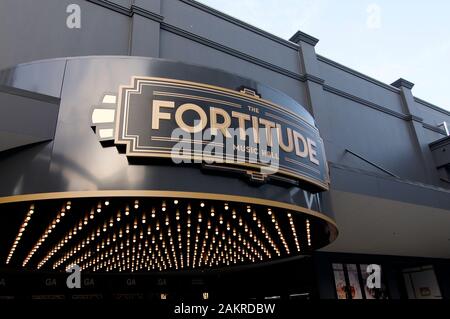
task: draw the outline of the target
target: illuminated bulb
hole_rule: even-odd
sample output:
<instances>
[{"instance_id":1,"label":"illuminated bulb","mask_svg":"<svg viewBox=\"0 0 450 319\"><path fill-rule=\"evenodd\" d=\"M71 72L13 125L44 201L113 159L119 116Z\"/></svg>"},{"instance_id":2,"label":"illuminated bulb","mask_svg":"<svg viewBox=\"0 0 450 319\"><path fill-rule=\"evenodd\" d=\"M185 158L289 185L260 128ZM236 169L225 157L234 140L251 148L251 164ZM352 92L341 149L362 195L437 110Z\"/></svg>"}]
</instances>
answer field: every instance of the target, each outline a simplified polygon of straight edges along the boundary
<instances>
[{"instance_id":1,"label":"illuminated bulb","mask_svg":"<svg viewBox=\"0 0 450 319\"><path fill-rule=\"evenodd\" d=\"M187 210L187 214L191 214L191 207L192 206L188 205Z\"/></svg>"},{"instance_id":2,"label":"illuminated bulb","mask_svg":"<svg viewBox=\"0 0 450 319\"><path fill-rule=\"evenodd\" d=\"M227 210L229 209L229 207L227 203L224 204L224 209Z\"/></svg>"},{"instance_id":3,"label":"illuminated bulb","mask_svg":"<svg viewBox=\"0 0 450 319\"><path fill-rule=\"evenodd\" d=\"M249 206L247 206L247 213L250 213L251 211L251 207Z\"/></svg>"},{"instance_id":4,"label":"illuminated bulb","mask_svg":"<svg viewBox=\"0 0 450 319\"><path fill-rule=\"evenodd\" d=\"M173 201L175 205L179 203L180 202L176 199Z\"/></svg>"},{"instance_id":5,"label":"illuminated bulb","mask_svg":"<svg viewBox=\"0 0 450 319\"><path fill-rule=\"evenodd\" d=\"M125 210L125 215L128 216L129 214L129 207L127 206Z\"/></svg>"},{"instance_id":6,"label":"illuminated bulb","mask_svg":"<svg viewBox=\"0 0 450 319\"><path fill-rule=\"evenodd\" d=\"M119 222L120 222L121 218L121 214L119 210L117 213L116 221Z\"/></svg>"},{"instance_id":7,"label":"illuminated bulb","mask_svg":"<svg viewBox=\"0 0 450 319\"><path fill-rule=\"evenodd\" d=\"M310 223L308 219L306 219L306 224L307 236L308 246L311 246L311 240L310 227Z\"/></svg>"},{"instance_id":8,"label":"illuminated bulb","mask_svg":"<svg viewBox=\"0 0 450 319\"><path fill-rule=\"evenodd\" d=\"M201 202L200 204L200 208L201 206L202 208L205 206L204 202Z\"/></svg>"},{"instance_id":9,"label":"illuminated bulb","mask_svg":"<svg viewBox=\"0 0 450 319\"><path fill-rule=\"evenodd\" d=\"M166 210L166 204L164 200L162 203L162 211L165 212Z\"/></svg>"},{"instance_id":10,"label":"illuminated bulb","mask_svg":"<svg viewBox=\"0 0 450 319\"><path fill-rule=\"evenodd\" d=\"M139 208L139 204L138 200L135 200L134 204L134 208L137 209Z\"/></svg>"},{"instance_id":11,"label":"illuminated bulb","mask_svg":"<svg viewBox=\"0 0 450 319\"><path fill-rule=\"evenodd\" d=\"M109 206L110 202L107 200L104 202L105 206Z\"/></svg>"},{"instance_id":12,"label":"illuminated bulb","mask_svg":"<svg viewBox=\"0 0 450 319\"><path fill-rule=\"evenodd\" d=\"M71 209L71 203L69 200L66 205L66 209L69 210Z\"/></svg>"}]
</instances>

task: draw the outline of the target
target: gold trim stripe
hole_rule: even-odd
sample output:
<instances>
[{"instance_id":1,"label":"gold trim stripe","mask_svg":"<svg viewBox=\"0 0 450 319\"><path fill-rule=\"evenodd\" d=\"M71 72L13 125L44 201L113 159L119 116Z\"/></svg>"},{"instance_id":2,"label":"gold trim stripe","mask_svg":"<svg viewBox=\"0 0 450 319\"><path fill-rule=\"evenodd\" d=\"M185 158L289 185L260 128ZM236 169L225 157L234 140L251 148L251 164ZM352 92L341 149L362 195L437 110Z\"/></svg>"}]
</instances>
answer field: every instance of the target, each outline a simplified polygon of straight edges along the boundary
<instances>
[{"instance_id":1,"label":"gold trim stripe","mask_svg":"<svg viewBox=\"0 0 450 319\"><path fill-rule=\"evenodd\" d=\"M320 174L320 171L310 166L300 162L287 157L285 157L285 161L301 166L311 170L312 171L318 173L316 174Z\"/></svg>"},{"instance_id":2,"label":"gold trim stripe","mask_svg":"<svg viewBox=\"0 0 450 319\"><path fill-rule=\"evenodd\" d=\"M333 219L319 212L300 206L283 202L258 198L243 196L212 193L190 192L174 191L152 190L99 190L95 191L82 191L41 193L17 195L0 197L0 204L12 203L17 202L38 200L61 199L78 198L101 197L159 197L178 198L201 199L217 200L231 202L241 202L279 208L300 212L319 218L333 225L337 230L337 224Z\"/></svg>"},{"instance_id":3,"label":"gold trim stripe","mask_svg":"<svg viewBox=\"0 0 450 319\"><path fill-rule=\"evenodd\" d=\"M181 97L199 100L201 101L212 102L224 105L227 105L232 107L241 108L242 106L236 103L210 98L201 97L193 95L184 94L168 92L157 91L153 91L154 96L155 95L166 96Z\"/></svg>"},{"instance_id":4,"label":"gold trim stripe","mask_svg":"<svg viewBox=\"0 0 450 319\"><path fill-rule=\"evenodd\" d=\"M178 138L169 137L159 136L151 136L151 140L160 141L165 141L179 143L186 143L191 144L189 143L200 144L208 145L209 144L215 146L223 147L225 145L222 143L218 143L210 141L197 140L193 139L186 140ZM169 149L174 149L172 148L166 148Z\"/></svg>"},{"instance_id":5,"label":"gold trim stripe","mask_svg":"<svg viewBox=\"0 0 450 319\"><path fill-rule=\"evenodd\" d=\"M265 99L258 97L253 96L237 91L226 88L208 84L204 83L182 80L167 78L159 77L137 76L132 76L132 81L128 88L134 89L134 83L139 84L138 82L157 84L163 82L162 85L173 84L188 88L200 88L207 91L211 91L215 92L219 91L223 92L227 94L226 96L232 96L249 101L253 103L260 104L271 107L281 112L289 115L294 118L298 119L305 124L315 131L318 131L317 127L310 123L303 116L288 109L282 106Z\"/></svg>"}]
</instances>

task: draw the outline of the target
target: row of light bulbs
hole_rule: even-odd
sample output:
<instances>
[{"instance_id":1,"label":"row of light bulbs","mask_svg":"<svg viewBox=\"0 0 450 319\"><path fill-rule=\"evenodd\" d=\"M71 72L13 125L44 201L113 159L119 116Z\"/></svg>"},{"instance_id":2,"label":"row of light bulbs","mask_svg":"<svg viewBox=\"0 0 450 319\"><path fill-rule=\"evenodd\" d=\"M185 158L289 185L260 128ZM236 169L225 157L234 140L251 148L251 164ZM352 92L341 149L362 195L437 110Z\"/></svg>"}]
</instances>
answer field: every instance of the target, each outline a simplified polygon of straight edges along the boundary
<instances>
[{"instance_id":1,"label":"row of light bulbs","mask_svg":"<svg viewBox=\"0 0 450 319\"><path fill-rule=\"evenodd\" d=\"M80 263L83 270L92 267L94 271L111 265L111 259L113 264L112 268L123 267L133 271L149 268L154 269L165 270L168 268L167 263L171 269L171 262L166 248L163 255L161 255L161 249L158 249L158 243L153 252L150 246L150 250L142 250L143 246L141 242L137 244L132 245L131 254L131 261L138 260L130 265L130 244L128 240L127 244L122 243L114 248L111 247L108 251L102 253L91 260L87 259L92 256L91 252L85 253L83 257L75 262ZM237 250L228 249L225 244L224 248L219 255L226 257L222 264L238 263L236 262L239 260L244 263L244 255L240 255L235 251ZM152 256L152 261L155 261L155 256L159 257L158 262L148 264L149 258L146 259L147 263L145 263L145 260L140 260L140 251L145 256L148 251L148 256ZM202 256L210 256L203 251ZM216 248L216 254L220 253L219 252L218 248ZM209 265L210 266L214 265L212 260ZM126 250L126 256L123 251L124 247ZM176 258L174 254L173 258L176 263ZM238 247L237 251L241 251L240 247ZM219 265L219 261L217 261L215 265ZM232 247L236 248L235 242ZM195 264L191 266L195 269ZM173 246L171 251L174 253ZM112 258L107 258L108 256L112 256ZM178 269L178 265L174 268ZM158 253L152 254L156 251ZM200 266L201 262L197 265Z\"/></svg>"},{"instance_id":2,"label":"row of light bulbs","mask_svg":"<svg viewBox=\"0 0 450 319\"><path fill-rule=\"evenodd\" d=\"M80 240L78 245L76 245L67 253L53 264L53 270L60 266L76 253L79 252L88 245L95 240L96 237L100 237L101 233L107 231L109 227L114 227L114 220L111 215L109 222L105 221L102 226L97 227L97 230L92 231L91 234ZM121 228L119 232L119 237L122 238L124 232L128 234L131 228L128 223L125 231ZM120 209L115 217L118 224L122 219ZM126 205L124 214L126 217L130 215L130 207ZM137 210L139 207L139 201L135 199L133 207ZM133 224L133 229L137 229L138 222L136 217ZM146 223L146 219L145 215L141 217L141 221L144 225ZM97 213L101 213L101 205L100 202L97 208ZM105 201L105 206L109 206L109 201ZM90 219L94 219L94 215L91 215ZM115 240L116 234L114 234L114 242Z\"/></svg>"},{"instance_id":3,"label":"row of light bulbs","mask_svg":"<svg viewBox=\"0 0 450 319\"><path fill-rule=\"evenodd\" d=\"M297 250L297 252L301 253L301 247L299 242L297 233L296 228L294 222L294 220L291 213L288 213L287 215L289 219L289 223L291 227L292 233L295 243Z\"/></svg>"},{"instance_id":4,"label":"row of light bulbs","mask_svg":"<svg viewBox=\"0 0 450 319\"><path fill-rule=\"evenodd\" d=\"M33 247L29 252L22 264L23 267L25 267L33 256L54 230L61 220L66 214L66 209L69 213L71 209L71 203L70 201L66 203L66 204L57 214L55 218L49 224L44 232L40 237Z\"/></svg>"},{"instance_id":5,"label":"row of light bulbs","mask_svg":"<svg viewBox=\"0 0 450 319\"><path fill-rule=\"evenodd\" d=\"M73 249L65 259L64 257L62 261L67 261L67 260L70 256L71 253L75 253L80 250L79 246ZM125 232L128 233L130 228L128 224ZM141 230L140 239L142 239L143 233L142 228ZM133 238L133 242L135 242L136 238L136 234L134 234ZM58 262L58 263L54 265L55 267L59 266L62 262ZM136 221L136 219L134 225L133 229L137 228ZM200 233L199 224L197 228L197 233ZM208 229L211 229L210 224L208 221ZM145 220L143 216L141 221L145 224L144 220ZM230 228L228 224L227 226L227 230L230 231ZM115 241L115 238L116 234L114 234L113 237L113 241ZM97 234L99 235L101 230L97 230ZM119 233L119 237L122 230L120 228ZM194 252L195 256L197 256L196 252L196 248ZM208 233L207 232L205 235L206 239L208 235ZM203 245L204 247L206 243L205 240ZM235 231L234 229L233 234L236 235ZM198 240L198 234L196 240L197 242ZM189 220L188 223L188 227L190 227L189 224ZM158 230L158 223L156 227ZM173 243L171 239L171 243L173 246ZM181 225L178 225L178 230L180 226ZM104 245L105 244L102 244L102 249ZM168 225L167 221L165 225ZM119 217L117 220L120 221ZM176 261L176 258L173 259ZM216 228L216 232L217 234L217 230ZM195 261L193 264L195 265ZM162 234L159 235L162 236ZM84 246L84 244L81 245ZM172 250L174 250L173 247ZM170 228L169 231L170 233ZM188 240L189 242L189 237ZM85 247L80 247L83 248Z\"/></svg>"},{"instance_id":6,"label":"row of light bulbs","mask_svg":"<svg viewBox=\"0 0 450 319\"><path fill-rule=\"evenodd\" d=\"M275 220L276 226L276 230L277 228L278 232L283 240L284 243L286 247L287 247L287 245L284 239L284 236L282 236L281 231L280 232L279 227L276 221ZM295 238L297 249L298 251L299 249L298 237L297 239L296 236L297 236L296 232L294 232L295 236L296 240ZM292 220L292 216L289 214L291 220ZM288 248L286 248L287 252L289 252ZM259 228L261 226L258 224ZM193 264L195 265L195 261ZM196 254L193 255L196 256ZM269 212L270 214L270 209ZM229 231L229 226L228 229ZM234 216L233 218L235 218ZM259 221L257 222L259 223Z\"/></svg>"},{"instance_id":7,"label":"row of light bulbs","mask_svg":"<svg viewBox=\"0 0 450 319\"><path fill-rule=\"evenodd\" d=\"M70 241L80 232L93 220L95 216L95 212L99 215L102 211L102 204L103 203L99 202L96 207L91 209L90 212L85 215L83 219L81 219L73 226L71 230L69 230L61 240L49 250L45 256L38 264L37 268L40 269L61 249ZM109 206L110 202L108 200L104 201L104 206ZM67 205L66 208L67 210ZM70 205L69 208L70 210Z\"/></svg>"},{"instance_id":8,"label":"row of light bulbs","mask_svg":"<svg viewBox=\"0 0 450 319\"><path fill-rule=\"evenodd\" d=\"M311 236L310 223L309 219L306 219L306 224L307 240L308 246L311 246Z\"/></svg>"},{"instance_id":9,"label":"row of light bulbs","mask_svg":"<svg viewBox=\"0 0 450 319\"><path fill-rule=\"evenodd\" d=\"M74 247L77 249L73 249L69 254L72 254L78 252L76 251L80 251L80 247ZM164 200L162 203L162 211L166 211L166 203ZM188 206L187 212L189 216L191 213L191 208L189 204ZM146 219L145 218L145 214L143 214L141 218L143 223L145 224ZM116 220L120 222L120 212L119 210ZM127 207L125 210L125 215L129 215L129 211ZM133 228L137 228L137 220L136 218L134 224ZM223 209L228 210L228 205L226 202ZM135 201L135 206L134 206L137 210L138 206L138 203L139 202ZM205 206L204 202L200 202L200 207L204 207ZM212 207L211 211L211 215L214 216L214 210ZM152 210L152 217L155 217L155 212L156 211ZM106 222L103 227L103 230L106 230L107 227ZM157 222L156 227L158 231L159 226L159 222ZM179 214L177 210L177 215L176 219L179 220ZM201 221L201 214L199 214L199 218L198 219L200 223ZM220 223L222 224L223 219L224 218L220 217ZM235 214L235 210L233 213L233 218L235 219L236 218ZM174 200L174 204L178 204L178 200ZM54 265L54 267L57 266L61 263L59 262ZM110 226L112 226L112 219L110 219ZM168 224L167 217L169 216L166 216L166 225ZM226 229L230 230L230 228L228 224ZM180 230L180 225L178 225L177 229ZM188 225L189 227L189 223L188 221ZM97 232L99 233L99 229ZM260 221L257 222L260 223ZM127 228L129 228L128 225Z\"/></svg>"},{"instance_id":10,"label":"row of light bulbs","mask_svg":"<svg viewBox=\"0 0 450 319\"><path fill-rule=\"evenodd\" d=\"M157 214L157 209L153 207L148 215L143 210L138 217L128 206L105 218L89 235L81 239L52 264L54 269L74 262L86 262L92 270L119 269L124 267L123 260L105 264L106 260L98 262L95 256L103 256L104 252L112 243L124 237L127 249L137 243L144 245L150 243L158 245L155 235L159 235L159 239L164 255L161 260L152 264L138 264L131 267L135 270L149 268L162 269L177 269L234 264L240 262L254 262L273 258L273 254L279 257L283 254L276 242L270 234L275 231L284 252L289 255L290 249L279 223L271 208L266 208L274 229L270 230L269 224L263 224L255 210L249 205L244 209L250 216L246 219L255 223L251 226L227 202L223 203L224 213L216 212L213 206L209 206L209 215L204 210L206 205L204 201L199 202L200 210L194 215L191 204L184 205L186 214L183 213L178 200L174 198L173 203L175 208L172 215L168 213L167 200L160 201L160 211L167 214ZM38 264L38 269L42 268L46 263L79 234L89 223L97 221L104 206L110 206L107 200L98 203L66 233L60 241L52 247ZM29 252L22 265L26 266L34 255L71 208L70 200L58 213ZM34 205L31 205L7 258L8 264L34 211ZM296 249L300 253L300 243L291 213L287 213ZM311 247L311 237L310 220L305 221L306 226L307 244ZM131 206L136 212L140 207L139 200L133 200ZM224 220L224 214L229 211L230 220ZM186 223L182 226L185 230L181 231L181 217ZM88 248L97 243L96 249L92 250ZM183 248L187 250L187 254L183 256ZM178 244L173 238L178 240Z\"/></svg>"},{"instance_id":11,"label":"row of light bulbs","mask_svg":"<svg viewBox=\"0 0 450 319\"><path fill-rule=\"evenodd\" d=\"M16 236L12 246L9 252L8 256L6 260L6 264L9 264L14 253L19 243L26 228L31 220L31 216L33 215L34 211L34 204L31 204L27 213L20 227L17 235Z\"/></svg>"}]
</instances>

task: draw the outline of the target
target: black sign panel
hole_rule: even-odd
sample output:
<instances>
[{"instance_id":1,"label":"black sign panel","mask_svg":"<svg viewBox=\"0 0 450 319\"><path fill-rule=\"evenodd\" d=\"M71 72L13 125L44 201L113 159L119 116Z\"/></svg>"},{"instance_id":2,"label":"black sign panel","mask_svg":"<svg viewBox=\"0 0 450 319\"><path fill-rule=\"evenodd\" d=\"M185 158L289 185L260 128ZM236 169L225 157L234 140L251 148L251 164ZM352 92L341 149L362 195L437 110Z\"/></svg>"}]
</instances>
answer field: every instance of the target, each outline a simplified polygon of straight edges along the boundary
<instances>
[{"instance_id":1,"label":"black sign panel","mask_svg":"<svg viewBox=\"0 0 450 319\"><path fill-rule=\"evenodd\" d=\"M239 167L265 175L270 174L279 174L311 183L323 189L328 189L329 179L327 164L324 152L323 142L316 127L291 110L264 99L251 89L232 90L206 84L162 78L142 77L133 77L131 85L120 87L116 117L115 144L126 144L126 155L131 156L162 157L171 158L175 161L210 162Z\"/></svg>"}]
</instances>

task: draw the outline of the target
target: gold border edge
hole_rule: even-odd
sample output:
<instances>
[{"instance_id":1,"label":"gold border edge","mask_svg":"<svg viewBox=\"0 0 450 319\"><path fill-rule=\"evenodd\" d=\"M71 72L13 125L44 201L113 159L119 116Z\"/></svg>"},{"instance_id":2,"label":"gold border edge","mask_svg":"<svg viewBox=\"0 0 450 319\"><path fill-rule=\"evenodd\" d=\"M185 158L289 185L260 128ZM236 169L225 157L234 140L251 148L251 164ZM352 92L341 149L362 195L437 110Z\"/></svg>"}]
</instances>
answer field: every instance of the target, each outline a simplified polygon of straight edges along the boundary
<instances>
[{"instance_id":1,"label":"gold border edge","mask_svg":"<svg viewBox=\"0 0 450 319\"><path fill-rule=\"evenodd\" d=\"M286 209L303 213L319 218L334 226L338 232L337 223L330 217L320 212L316 211L300 206L283 202L259 198L244 196L223 194L211 193L193 192L162 190L97 190L95 191L77 191L57 192L39 193L15 195L0 197L0 204L15 203L13 202L40 200L76 198L101 197L158 197L202 199L216 200L234 202L242 202L279 208Z\"/></svg>"}]
</instances>

